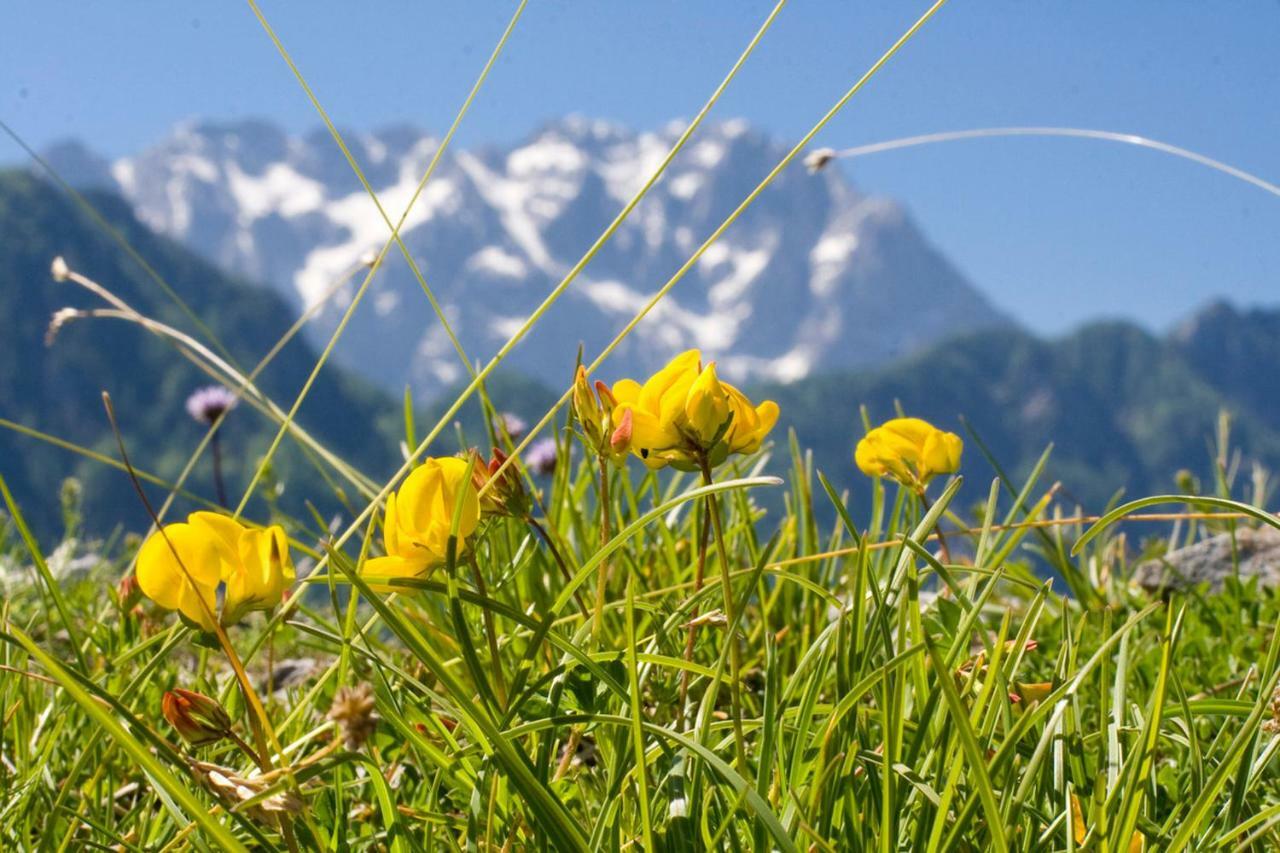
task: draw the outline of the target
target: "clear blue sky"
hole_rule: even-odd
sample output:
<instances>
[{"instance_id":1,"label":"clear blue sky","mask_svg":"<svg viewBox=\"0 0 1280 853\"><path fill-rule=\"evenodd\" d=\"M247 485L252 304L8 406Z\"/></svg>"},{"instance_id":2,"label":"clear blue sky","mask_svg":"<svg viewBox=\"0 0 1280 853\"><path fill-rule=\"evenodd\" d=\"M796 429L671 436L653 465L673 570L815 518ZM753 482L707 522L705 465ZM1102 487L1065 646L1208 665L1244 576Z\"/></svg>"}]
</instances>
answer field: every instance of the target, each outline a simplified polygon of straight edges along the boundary
<instances>
[{"instance_id":1,"label":"clear blue sky","mask_svg":"<svg viewBox=\"0 0 1280 853\"><path fill-rule=\"evenodd\" d=\"M1280 304L1280 199L1162 155L1090 141L1012 140L961 143L868 157L849 166L862 189L903 199L927 233L992 299L1034 329L1054 333L1096 316L1128 317L1162 329L1211 296L1224 295L1244 304ZM825 131L819 144L841 147L923 132L1008 124L1070 125L1138 133L1192 148L1280 183L1280 2L953 0ZM111 155L133 152L185 117L269 117L292 130L311 129L317 117L245 3L42 0L8 5L0 38L0 116L37 146L72 135ZM758 0L576 0L533 0L460 137L461 144L517 140L545 119L574 111L648 128L694 112L772 7ZM438 130L446 126L515 6L512 2L338 2L331 0L268 0L262 6L337 122L353 129L405 121ZM719 107L718 118L742 116L787 140L797 138L927 4L919 0L793 0ZM4 140L0 162L14 162L21 153Z\"/></svg>"}]
</instances>

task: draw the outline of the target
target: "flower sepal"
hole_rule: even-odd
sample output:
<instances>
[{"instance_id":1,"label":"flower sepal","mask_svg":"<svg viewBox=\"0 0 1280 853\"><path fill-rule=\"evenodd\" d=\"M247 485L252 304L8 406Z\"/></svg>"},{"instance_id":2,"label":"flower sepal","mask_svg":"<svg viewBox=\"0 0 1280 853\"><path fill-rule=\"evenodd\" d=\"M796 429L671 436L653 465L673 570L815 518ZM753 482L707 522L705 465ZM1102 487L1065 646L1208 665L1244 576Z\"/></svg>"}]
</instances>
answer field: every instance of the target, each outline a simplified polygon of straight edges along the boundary
<instances>
[{"instance_id":1,"label":"flower sepal","mask_svg":"<svg viewBox=\"0 0 1280 853\"><path fill-rule=\"evenodd\" d=\"M497 474L509 458L502 450L494 448L491 460L486 461L477 449L472 448L471 455L473 485L480 494L480 506L482 514L525 518L532 508L532 501L525 488L518 469L514 464Z\"/></svg>"},{"instance_id":2,"label":"flower sepal","mask_svg":"<svg viewBox=\"0 0 1280 853\"><path fill-rule=\"evenodd\" d=\"M190 638L195 645L212 650L221 650L221 645L216 632L209 630L179 611L179 621L192 632Z\"/></svg>"}]
</instances>

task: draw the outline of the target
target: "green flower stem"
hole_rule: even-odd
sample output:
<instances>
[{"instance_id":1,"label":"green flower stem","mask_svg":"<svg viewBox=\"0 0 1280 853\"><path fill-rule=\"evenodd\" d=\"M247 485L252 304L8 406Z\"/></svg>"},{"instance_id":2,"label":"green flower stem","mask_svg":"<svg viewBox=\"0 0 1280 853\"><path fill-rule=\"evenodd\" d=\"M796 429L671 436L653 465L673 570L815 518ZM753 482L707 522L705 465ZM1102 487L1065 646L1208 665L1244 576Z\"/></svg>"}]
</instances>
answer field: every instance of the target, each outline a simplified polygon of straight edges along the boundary
<instances>
[{"instance_id":1,"label":"green flower stem","mask_svg":"<svg viewBox=\"0 0 1280 853\"><path fill-rule=\"evenodd\" d=\"M733 633L736 622L736 605L732 587L732 581L727 547L725 541L717 496L713 493L705 496L707 514L710 518L718 550L725 613L729 627L726 639L730 646L731 691L731 708L737 767L738 771L745 775L747 767L745 740L742 722L741 691L741 651ZM711 487L713 480L710 464L704 453L699 459L704 485Z\"/></svg>"},{"instance_id":2,"label":"green flower stem","mask_svg":"<svg viewBox=\"0 0 1280 853\"><path fill-rule=\"evenodd\" d=\"M215 489L218 501L224 509L229 509L222 468L222 456L220 432L211 431L210 447L212 455L212 461Z\"/></svg>"},{"instance_id":3,"label":"green flower stem","mask_svg":"<svg viewBox=\"0 0 1280 853\"><path fill-rule=\"evenodd\" d=\"M600 547L607 545L612 536L608 461L601 455L600 460L599 493L600 513ZM593 627L593 631L598 642L603 626L603 620L608 579L610 567L607 561L601 565L597 578L597 589Z\"/></svg>"},{"instance_id":4,"label":"green flower stem","mask_svg":"<svg viewBox=\"0 0 1280 853\"><path fill-rule=\"evenodd\" d=\"M702 522L698 532L699 542L692 597L697 599L703 587L704 582L706 558L709 541L710 525L708 508L704 506ZM690 619L683 659L687 663L692 663L697 631L697 620L700 610L696 603L690 613ZM688 687L690 678L690 669L686 668L681 672L680 699L678 711L677 728L681 727L687 704Z\"/></svg>"}]
</instances>

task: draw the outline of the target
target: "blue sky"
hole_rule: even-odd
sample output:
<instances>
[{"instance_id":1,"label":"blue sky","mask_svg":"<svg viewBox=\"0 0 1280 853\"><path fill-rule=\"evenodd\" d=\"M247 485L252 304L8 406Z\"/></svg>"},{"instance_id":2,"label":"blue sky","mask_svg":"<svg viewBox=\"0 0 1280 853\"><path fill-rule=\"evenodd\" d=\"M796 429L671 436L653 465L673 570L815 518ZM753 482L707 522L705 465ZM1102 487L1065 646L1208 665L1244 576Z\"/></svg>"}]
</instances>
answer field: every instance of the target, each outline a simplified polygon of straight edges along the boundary
<instances>
[{"instance_id":1,"label":"blue sky","mask_svg":"<svg viewBox=\"0 0 1280 853\"><path fill-rule=\"evenodd\" d=\"M847 166L862 189L904 200L932 240L996 302L1033 329L1055 334L1094 317L1127 317L1161 330L1216 295L1245 304L1280 304L1280 198L1159 154L1095 142L1035 139L966 142L867 157ZM1280 62L1280 2L953 0L820 136L819 144L842 147L919 133L996 125L1067 125L1137 133L1194 149L1280 183ZM44 1L10 5L0 37L0 116L37 146L72 135L113 156L142 148L184 117L269 117L293 131L310 129L318 119L246 4L128 0L99 3ZM648 128L693 112L711 91L773 5L755 0L652 2L533 0L460 136L461 145L520 139L545 119L574 112ZM404 121L439 130L446 126L515 7L513 2L352 2L269 0L262 7L338 124L356 129ZM786 140L797 138L928 4L914 0L792 0L717 110L720 118L742 116ZM0 143L0 162L16 162L21 153L6 140Z\"/></svg>"}]
</instances>

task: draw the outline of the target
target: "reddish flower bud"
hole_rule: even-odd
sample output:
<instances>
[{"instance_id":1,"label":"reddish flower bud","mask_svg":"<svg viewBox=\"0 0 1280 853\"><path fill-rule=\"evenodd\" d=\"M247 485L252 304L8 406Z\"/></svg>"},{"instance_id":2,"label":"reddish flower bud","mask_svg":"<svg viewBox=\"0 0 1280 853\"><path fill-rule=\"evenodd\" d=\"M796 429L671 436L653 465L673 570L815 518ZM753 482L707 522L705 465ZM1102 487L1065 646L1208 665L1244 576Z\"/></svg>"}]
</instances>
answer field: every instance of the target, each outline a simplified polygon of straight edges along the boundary
<instances>
[{"instance_id":1,"label":"reddish flower bud","mask_svg":"<svg viewBox=\"0 0 1280 853\"><path fill-rule=\"evenodd\" d=\"M530 501L523 484L518 468L511 464L501 474L497 473L507 461L507 455L495 447L491 461L487 461L473 448L472 477L476 489L481 492L481 509L483 513L521 518L529 512Z\"/></svg>"},{"instance_id":2,"label":"reddish flower bud","mask_svg":"<svg viewBox=\"0 0 1280 853\"><path fill-rule=\"evenodd\" d=\"M122 578L117 589L119 605L123 611L130 612L138 605L142 597L136 574L129 574Z\"/></svg>"},{"instance_id":3,"label":"reddish flower bud","mask_svg":"<svg viewBox=\"0 0 1280 853\"><path fill-rule=\"evenodd\" d=\"M625 453L631 445L633 426L633 417L631 409L624 409L618 424L610 438L610 446L614 453Z\"/></svg>"},{"instance_id":4,"label":"reddish flower bud","mask_svg":"<svg viewBox=\"0 0 1280 853\"><path fill-rule=\"evenodd\" d=\"M193 745L213 743L224 738L230 733L231 721L227 713L215 699L193 691L176 688L165 693L162 700L162 711L164 716L184 740Z\"/></svg>"}]
</instances>

